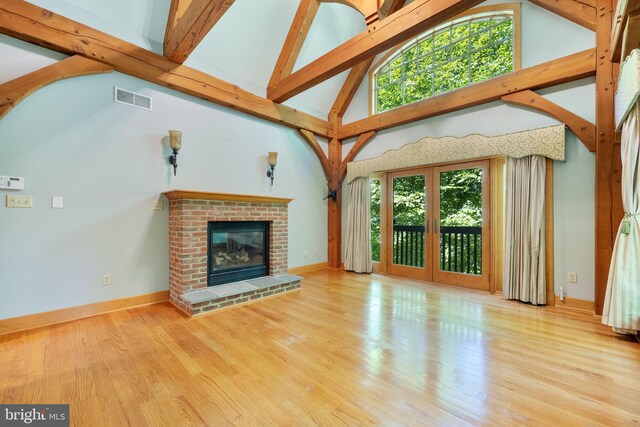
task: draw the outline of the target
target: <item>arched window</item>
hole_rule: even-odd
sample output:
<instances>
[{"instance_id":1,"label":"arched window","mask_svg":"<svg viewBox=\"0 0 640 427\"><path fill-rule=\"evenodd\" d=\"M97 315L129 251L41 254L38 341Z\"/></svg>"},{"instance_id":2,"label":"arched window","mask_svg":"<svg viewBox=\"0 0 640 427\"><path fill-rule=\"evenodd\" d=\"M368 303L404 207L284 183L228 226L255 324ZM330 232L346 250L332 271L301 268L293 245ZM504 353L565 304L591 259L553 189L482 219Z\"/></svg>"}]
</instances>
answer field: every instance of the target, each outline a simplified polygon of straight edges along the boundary
<instances>
[{"instance_id":1,"label":"arched window","mask_svg":"<svg viewBox=\"0 0 640 427\"><path fill-rule=\"evenodd\" d=\"M443 24L424 33L395 51L373 70L371 81L372 85L372 112L378 113L444 93L514 71L519 68L519 5L500 5L475 9L463 16Z\"/></svg>"}]
</instances>

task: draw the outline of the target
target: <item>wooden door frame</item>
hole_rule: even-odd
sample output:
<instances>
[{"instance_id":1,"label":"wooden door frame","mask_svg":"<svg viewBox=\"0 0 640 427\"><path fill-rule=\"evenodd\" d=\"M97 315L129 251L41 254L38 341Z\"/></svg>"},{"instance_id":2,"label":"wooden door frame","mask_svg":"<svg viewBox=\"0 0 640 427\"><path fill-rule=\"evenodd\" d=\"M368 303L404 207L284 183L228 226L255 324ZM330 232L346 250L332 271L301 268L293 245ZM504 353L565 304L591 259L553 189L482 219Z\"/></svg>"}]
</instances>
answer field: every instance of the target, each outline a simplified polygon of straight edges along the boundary
<instances>
[{"instance_id":1,"label":"wooden door frame","mask_svg":"<svg viewBox=\"0 0 640 427\"><path fill-rule=\"evenodd\" d=\"M499 156L482 159L476 159L471 161L489 160L491 164L491 207L492 211L491 220L492 231L491 240L492 267L489 292L501 294L503 289L503 254L504 200L504 174L505 156ZM554 292L554 211L553 200L554 162L547 158L547 169L545 187L546 274L547 290L547 305L555 305ZM455 164L466 163L462 162L449 162L408 169L401 169L377 173L371 177L380 180L382 185L381 192L381 261L373 263L375 273L388 274L388 267L389 257L387 252L389 219L387 217L387 208L390 198L391 191L389 187L388 178L389 174L403 171L408 172L433 167Z\"/></svg>"},{"instance_id":2,"label":"wooden door frame","mask_svg":"<svg viewBox=\"0 0 640 427\"><path fill-rule=\"evenodd\" d=\"M432 274L431 269L427 268L431 252L431 238L432 234L429 230L425 232L424 246L425 263L425 267L416 267L397 265L392 263L393 253L393 239L388 238L393 229L393 179L397 177L425 175L425 194L424 192L426 206L430 206L430 201L433 200L431 192L432 170L430 166L386 172L386 184L387 202L385 208L387 213L386 218L386 249L385 253L386 257L386 270L388 274L419 280L431 280ZM425 221L429 220L429 212L426 208L425 213Z\"/></svg>"},{"instance_id":3,"label":"wooden door frame","mask_svg":"<svg viewBox=\"0 0 640 427\"><path fill-rule=\"evenodd\" d=\"M387 182L387 172L383 172L370 175L370 180L379 180L381 188L380 195L380 261L372 261L373 273L377 273L386 275L388 270L387 269L387 234L388 227L387 222L387 209L386 204L389 197L389 192Z\"/></svg>"},{"instance_id":4,"label":"wooden door frame","mask_svg":"<svg viewBox=\"0 0 640 427\"><path fill-rule=\"evenodd\" d=\"M482 159L442 165L437 165L432 168L433 174L432 189L433 197L431 219L440 221L440 214L439 210L440 202L439 181L438 177L441 172L478 168L483 169L482 181L482 272L480 276L462 273L445 271L440 269L440 223L436 232L434 228L432 235L432 254L437 256L432 256L431 260L432 264L431 269L433 273L432 279L434 282L474 289L491 291L492 259L491 252L492 244L492 214L491 203L492 199L491 194L492 187L491 182L491 159Z\"/></svg>"}]
</instances>

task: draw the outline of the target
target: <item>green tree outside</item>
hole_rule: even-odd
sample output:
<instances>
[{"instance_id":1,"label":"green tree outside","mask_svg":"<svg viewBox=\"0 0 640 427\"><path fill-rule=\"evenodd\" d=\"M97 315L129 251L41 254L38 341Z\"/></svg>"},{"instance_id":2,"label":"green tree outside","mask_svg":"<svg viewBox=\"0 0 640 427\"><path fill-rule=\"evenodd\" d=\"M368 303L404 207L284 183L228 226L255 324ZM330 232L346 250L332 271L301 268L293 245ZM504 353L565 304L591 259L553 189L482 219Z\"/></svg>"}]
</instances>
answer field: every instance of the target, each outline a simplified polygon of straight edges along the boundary
<instances>
[{"instance_id":1,"label":"green tree outside","mask_svg":"<svg viewBox=\"0 0 640 427\"><path fill-rule=\"evenodd\" d=\"M482 190L483 170L479 168L464 169L442 172L439 177L440 191L440 216L441 226L453 226L478 227L482 225ZM411 176L394 178L393 183L393 224L400 226L425 226L425 179L424 175ZM380 261L380 246L381 231L380 227L381 213L381 181L374 178L371 182L371 223L372 261ZM461 264L452 266L452 271L457 271L461 268ZM457 258L462 258L462 248L458 249ZM448 248L443 248L446 253L448 258ZM477 249L472 245L471 250ZM477 243L481 247L481 240ZM447 245L446 241L440 244Z\"/></svg>"},{"instance_id":2,"label":"green tree outside","mask_svg":"<svg viewBox=\"0 0 640 427\"><path fill-rule=\"evenodd\" d=\"M383 67L375 75L376 112L384 112L403 105L418 101L514 71L513 70L514 59L513 50L513 19L509 16L494 16L469 20L427 35L398 53Z\"/></svg>"}]
</instances>

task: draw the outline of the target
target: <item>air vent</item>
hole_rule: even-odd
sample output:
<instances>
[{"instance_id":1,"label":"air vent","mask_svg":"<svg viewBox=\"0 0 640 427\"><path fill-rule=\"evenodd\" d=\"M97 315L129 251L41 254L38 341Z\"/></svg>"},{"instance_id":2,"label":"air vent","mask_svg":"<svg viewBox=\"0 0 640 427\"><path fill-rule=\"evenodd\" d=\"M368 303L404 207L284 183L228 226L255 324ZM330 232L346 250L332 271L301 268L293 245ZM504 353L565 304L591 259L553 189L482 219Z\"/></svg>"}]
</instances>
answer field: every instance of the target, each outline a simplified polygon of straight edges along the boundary
<instances>
[{"instance_id":1,"label":"air vent","mask_svg":"<svg viewBox=\"0 0 640 427\"><path fill-rule=\"evenodd\" d=\"M116 87L114 87L115 91L114 101L120 103L143 109L150 111L152 110L152 98L136 93L129 91Z\"/></svg>"}]
</instances>

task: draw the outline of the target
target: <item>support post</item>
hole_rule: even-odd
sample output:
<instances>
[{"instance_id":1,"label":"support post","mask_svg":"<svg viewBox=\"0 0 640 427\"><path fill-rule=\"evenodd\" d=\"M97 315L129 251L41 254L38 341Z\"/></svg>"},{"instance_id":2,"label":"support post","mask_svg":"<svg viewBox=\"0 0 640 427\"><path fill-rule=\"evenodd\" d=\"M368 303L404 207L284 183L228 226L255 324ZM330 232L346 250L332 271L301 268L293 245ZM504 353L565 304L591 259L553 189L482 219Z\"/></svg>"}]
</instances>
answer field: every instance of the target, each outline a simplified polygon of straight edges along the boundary
<instances>
[{"instance_id":1,"label":"support post","mask_svg":"<svg viewBox=\"0 0 640 427\"><path fill-rule=\"evenodd\" d=\"M616 138L614 119L614 84L616 71L612 62L610 48L613 4L611 0L597 0L596 55L596 129L597 133L596 150L595 240L595 314L602 314L605 293L613 246L618 226L623 216L621 196L621 170L620 145Z\"/></svg>"},{"instance_id":2,"label":"support post","mask_svg":"<svg viewBox=\"0 0 640 427\"><path fill-rule=\"evenodd\" d=\"M336 201L333 201L330 197L328 200L328 265L332 268L339 268L341 263L341 227L342 205L342 191L338 191ZM329 143L329 161L331 169L331 176L329 180L329 187L333 190L340 188L341 184L339 178L339 169L342 159L342 143L336 138L332 138Z\"/></svg>"}]
</instances>

